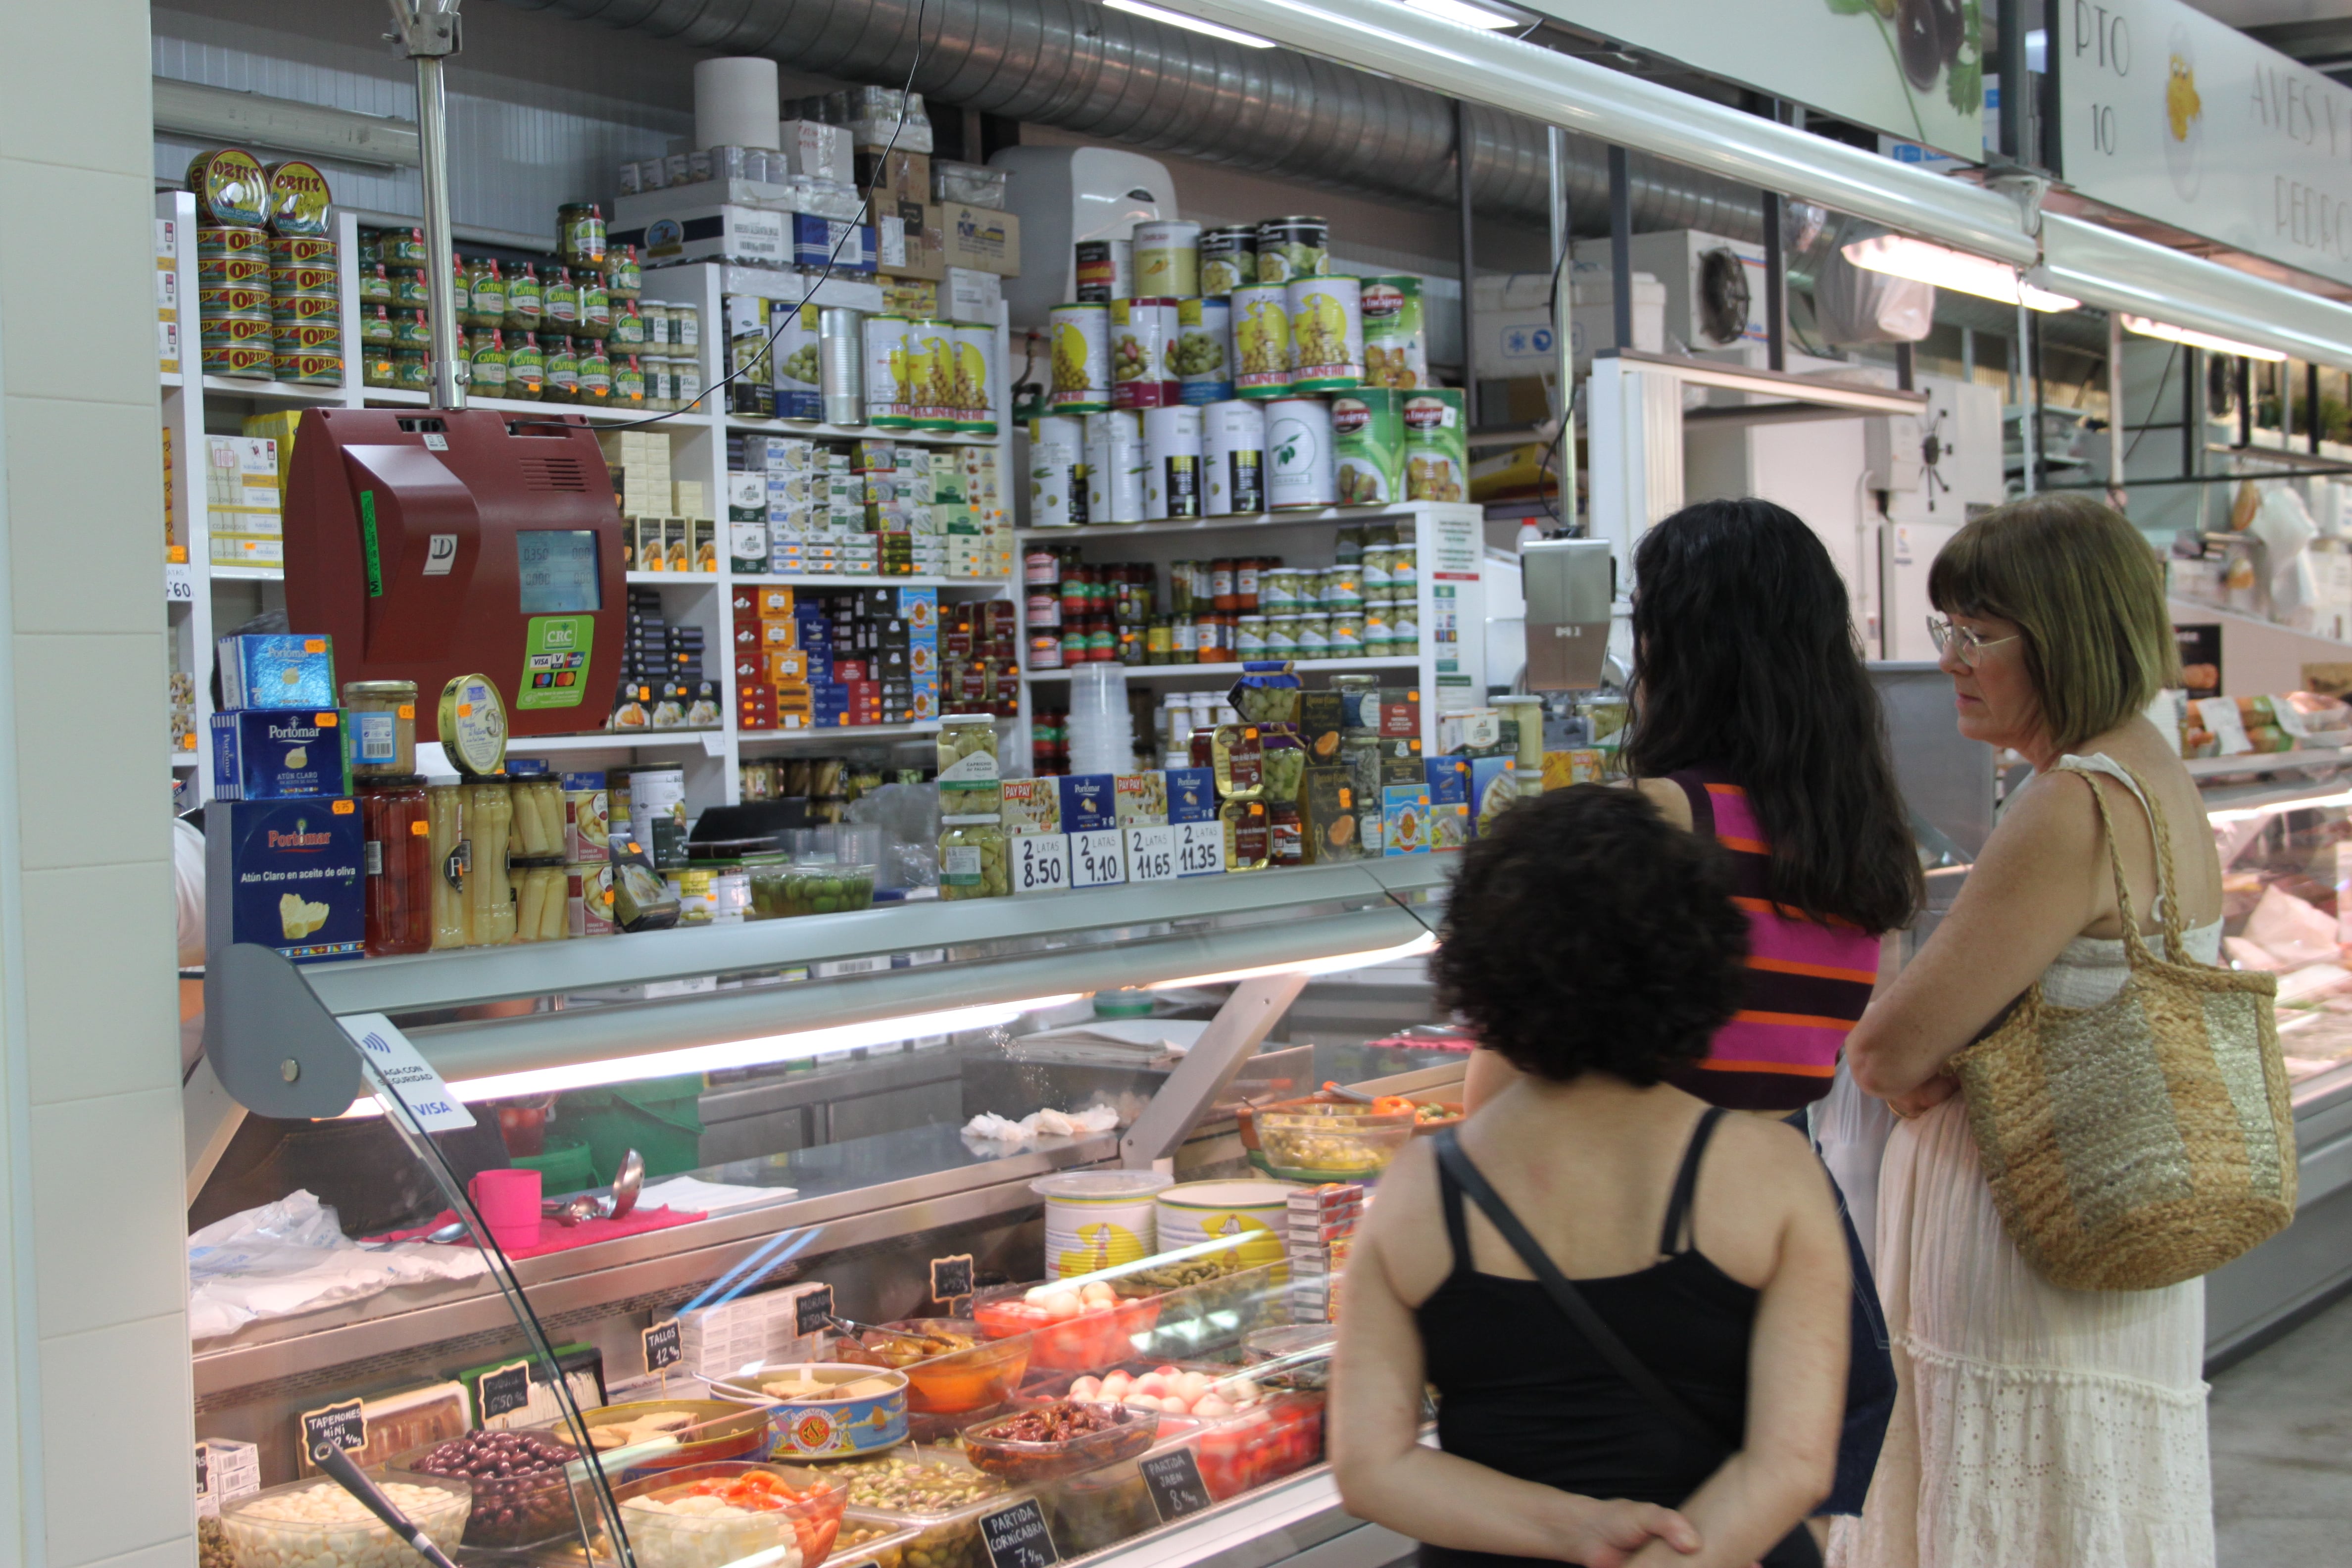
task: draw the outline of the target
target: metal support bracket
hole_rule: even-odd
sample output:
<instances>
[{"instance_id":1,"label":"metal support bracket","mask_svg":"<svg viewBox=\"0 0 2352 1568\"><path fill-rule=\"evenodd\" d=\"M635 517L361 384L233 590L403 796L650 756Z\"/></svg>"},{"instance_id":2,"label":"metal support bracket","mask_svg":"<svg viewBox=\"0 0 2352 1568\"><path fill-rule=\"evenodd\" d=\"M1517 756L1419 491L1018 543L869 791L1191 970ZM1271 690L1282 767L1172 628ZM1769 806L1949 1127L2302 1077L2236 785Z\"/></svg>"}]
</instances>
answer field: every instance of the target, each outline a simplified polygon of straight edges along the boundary
<instances>
[{"instance_id":1,"label":"metal support bracket","mask_svg":"<svg viewBox=\"0 0 2352 1568\"><path fill-rule=\"evenodd\" d=\"M1124 1136L1120 1145L1121 1164L1128 1169L1150 1170L1159 1161L1171 1157L1209 1108L1230 1087L1244 1062L1253 1055L1303 990L1309 978L1302 970L1240 981L1205 1030Z\"/></svg>"},{"instance_id":2,"label":"metal support bracket","mask_svg":"<svg viewBox=\"0 0 2352 1568\"><path fill-rule=\"evenodd\" d=\"M208 961L205 981L205 1058L226 1092L253 1113L278 1118L332 1119L346 1110L360 1092L361 1063L348 1036L313 993L295 964L273 950L251 942L215 949Z\"/></svg>"}]
</instances>

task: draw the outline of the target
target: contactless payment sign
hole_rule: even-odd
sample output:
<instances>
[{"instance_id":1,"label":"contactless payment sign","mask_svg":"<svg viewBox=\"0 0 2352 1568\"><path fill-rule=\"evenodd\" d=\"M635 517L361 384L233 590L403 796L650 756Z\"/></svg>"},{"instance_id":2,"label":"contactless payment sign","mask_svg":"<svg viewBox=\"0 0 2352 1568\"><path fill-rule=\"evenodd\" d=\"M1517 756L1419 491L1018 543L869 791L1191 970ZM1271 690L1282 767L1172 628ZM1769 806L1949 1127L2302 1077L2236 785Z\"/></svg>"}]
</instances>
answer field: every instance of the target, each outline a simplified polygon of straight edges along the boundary
<instances>
[{"instance_id":1,"label":"contactless payment sign","mask_svg":"<svg viewBox=\"0 0 2352 1568\"><path fill-rule=\"evenodd\" d=\"M517 707L527 710L580 706L585 691L594 629L593 616L584 615L533 616L527 622L525 638L525 665L518 689Z\"/></svg>"}]
</instances>

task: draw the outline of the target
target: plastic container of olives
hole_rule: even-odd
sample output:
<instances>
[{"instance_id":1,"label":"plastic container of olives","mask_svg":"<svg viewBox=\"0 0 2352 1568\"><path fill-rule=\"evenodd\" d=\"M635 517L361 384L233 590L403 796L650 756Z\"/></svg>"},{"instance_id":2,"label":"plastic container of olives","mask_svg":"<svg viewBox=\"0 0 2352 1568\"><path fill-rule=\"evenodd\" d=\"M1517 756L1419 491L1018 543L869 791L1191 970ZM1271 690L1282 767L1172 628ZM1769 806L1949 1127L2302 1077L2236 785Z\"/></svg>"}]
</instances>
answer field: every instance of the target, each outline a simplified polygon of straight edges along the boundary
<instances>
[{"instance_id":1,"label":"plastic container of olives","mask_svg":"<svg viewBox=\"0 0 2352 1568\"><path fill-rule=\"evenodd\" d=\"M957 1454L940 1451L908 1457L848 1462L832 1467L829 1473L848 1482L851 1500L845 1516L845 1523L882 1525L895 1531L913 1531L901 1544L899 1568L990 1568L981 1532L980 1520L1033 1495L977 1469Z\"/></svg>"}]
</instances>

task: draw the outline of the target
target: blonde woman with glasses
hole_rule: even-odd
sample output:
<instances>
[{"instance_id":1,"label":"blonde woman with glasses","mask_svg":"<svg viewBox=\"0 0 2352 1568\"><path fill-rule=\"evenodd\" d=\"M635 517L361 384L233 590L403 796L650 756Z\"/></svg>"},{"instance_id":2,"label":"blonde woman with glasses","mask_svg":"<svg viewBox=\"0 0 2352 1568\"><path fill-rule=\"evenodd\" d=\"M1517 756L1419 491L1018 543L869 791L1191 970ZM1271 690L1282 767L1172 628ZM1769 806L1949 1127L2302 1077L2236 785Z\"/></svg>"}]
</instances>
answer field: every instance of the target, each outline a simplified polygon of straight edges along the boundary
<instances>
[{"instance_id":1,"label":"blonde woman with glasses","mask_svg":"<svg viewBox=\"0 0 2352 1568\"><path fill-rule=\"evenodd\" d=\"M1929 575L1935 629L1963 735L2023 755L2036 777L2011 798L1948 917L1907 968L1866 1011L1845 1047L1855 1081L1903 1118L1886 1149L1879 1196L1877 1266L1901 1392L1863 1516L1833 1532L1832 1563L1860 1568L2208 1568L2214 1561L2205 1400L2201 1281L2147 1291L2075 1291L2054 1287L2031 1269L2002 1229L1948 1063L2038 980L2053 1005L2088 1007L2115 996L2128 974L2117 905L2093 790L2105 791L2132 901L2147 932L2160 930L2151 810L2168 825L2174 887L2195 961L2219 962L2222 877L2194 781L2144 709L2179 673L2158 562L2129 522L2090 499L2043 495L2006 506L1964 527L1937 557Z\"/></svg>"}]
</instances>

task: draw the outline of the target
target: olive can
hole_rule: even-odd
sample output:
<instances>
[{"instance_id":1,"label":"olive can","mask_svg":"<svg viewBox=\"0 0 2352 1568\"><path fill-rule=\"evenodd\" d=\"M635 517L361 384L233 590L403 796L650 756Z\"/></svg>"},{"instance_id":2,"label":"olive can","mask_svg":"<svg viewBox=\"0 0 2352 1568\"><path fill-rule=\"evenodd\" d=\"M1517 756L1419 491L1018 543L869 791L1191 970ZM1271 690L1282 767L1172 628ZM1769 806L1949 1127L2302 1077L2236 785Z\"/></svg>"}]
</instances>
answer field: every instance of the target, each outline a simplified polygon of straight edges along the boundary
<instances>
[{"instance_id":1,"label":"olive can","mask_svg":"<svg viewBox=\"0 0 2352 1568\"><path fill-rule=\"evenodd\" d=\"M269 270L268 288L275 294L334 294L338 289L337 269L331 264L305 264L272 265Z\"/></svg>"},{"instance_id":2,"label":"olive can","mask_svg":"<svg viewBox=\"0 0 2352 1568\"><path fill-rule=\"evenodd\" d=\"M506 396L511 400L536 402L541 400L544 392L545 362L536 333L522 332L508 351Z\"/></svg>"},{"instance_id":3,"label":"olive can","mask_svg":"<svg viewBox=\"0 0 2352 1568\"><path fill-rule=\"evenodd\" d=\"M1301 216L1265 221L1257 225L1257 282L1264 284L1286 284L1296 279L1321 275L1328 270L1328 225L1322 217Z\"/></svg>"},{"instance_id":4,"label":"olive can","mask_svg":"<svg viewBox=\"0 0 2352 1568\"><path fill-rule=\"evenodd\" d=\"M1412 501L1453 502L1467 500L1467 425L1461 390L1434 388L1408 395L1403 407L1403 440L1406 500ZM1391 561L1391 584L1399 583L1398 573L1412 571L1412 553L1402 551Z\"/></svg>"},{"instance_id":5,"label":"olive can","mask_svg":"<svg viewBox=\"0 0 2352 1568\"><path fill-rule=\"evenodd\" d=\"M1235 289L1257 282L1257 239L1255 226L1237 226L1205 230L1199 240L1199 292L1202 298L1225 298Z\"/></svg>"},{"instance_id":6,"label":"olive can","mask_svg":"<svg viewBox=\"0 0 2352 1568\"><path fill-rule=\"evenodd\" d=\"M1150 408L1143 412L1145 458L1144 516L1147 521L1195 519L1202 515L1202 411L1196 406L1178 405Z\"/></svg>"},{"instance_id":7,"label":"olive can","mask_svg":"<svg viewBox=\"0 0 2352 1568\"><path fill-rule=\"evenodd\" d=\"M1144 521L1144 483L1146 455L1141 416L1129 410L1112 410L1086 416L1085 463L1087 487L1085 521L1090 524L1116 524Z\"/></svg>"},{"instance_id":8,"label":"olive can","mask_svg":"<svg viewBox=\"0 0 2352 1568\"><path fill-rule=\"evenodd\" d=\"M961 434L992 437L997 434L996 403L999 376L997 371L998 334L994 326L958 325L952 329L956 361L956 430Z\"/></svg>"},{"instance_id":9,"label":"olive can","mask_svg":"<svg viewBox=\"0 0 2352 1568\"><path fill-rule=\"evenodd\" d=\"M1107 305L1116 300L1129 298L1136 292L1132 242L1125 239L1098 239L1079 241L1075 247L1076 298L1080 302Z\"/></svg>"},{"instance_id":10,"label":"olive can","mask_svg":"<svg viewBox=\"0 0 2352 1568\"><path fill-rule=\"evenodd\" d=\"M314 165L302 160L287 160L268 167L268 227L277 235L319 237L328 235L331 196L325 175Z\"/></svg>"},{"instance_id":11,"label":"olive can","mask_svg":"<svg viewBox=\"0 0 2352 1568\"><path fill-rule=\"evenodd\" d=\"M1420 279L1409 275L1369 278L1361 281L1360 303L1364 346L1364 384L1411 392L1429 385L1426 329Z\"/></svg>"},{"instance_id":12,"label":"olive can","mask_svg":"<svg viewBox=\"0 0 2352 1568\"><path fill-rule=\"evenodd\" d=\"M1253 513L1267 510L1265 486L1266 416L1263 405L1232 399L1207 406L1203 412L1203 515L1217 516Z\"/></svg>"},{"instance_id":13,"label":"olive can","mask_svg":"<svg viewBox=\"0 0 2352 1568\"><path fill-rule=\"evenodd\" d=\"M1181 403L1204 406L1234 397L1231 306L1227 299L1194 298L1181 300L1178 307L1178 331L1171 361L1179 379Z\"/></svg>"},{"instance_id":14,"label":"olive can","mask_svg":"<svg viewBox=\"0 0 2352 1568\"><path fill-rule=\"evenodd\" d=\"M1277 398L1288 395L1291 383L1290 358L1290 322L1286 289L1279 285L1252 285L1234 289L1230 298L1236 394L1243 398Z\"/></svg>"},{"instance_id":15,"label":"olive can","mask_svg":"<svg viewBox=\"0 0 2352 1568\"><path fill-rule=\"evenodd\" d=\"M1048 402L1055 413L1090 414L1109 410L1113 405L1108 303L1084 301L1055 306L1051 312L1052 381Z\"/></svg>"},{"instance_id":16,"label":"olive can","mask_svg":"<svg viewBox=\"0 0 2352 1568\"><path fill-rule=\"evenodd\" d=\"M1169 360L1177 337L1177 300L1154 296L1115 300L1109 307L1112 363L1115 407L1132 409L1160 407L1180 401L1180 384Z\"/></svg>"},{"instance_id":17,"label":"olive can","mask_svg":"<svg viewBox=\"0 0 2352 1568\"><path fill-rule=\"evenodd\" d=\"M241 228L261 234L269 213L268 178L256 155L237 147L197 153L188 165L185 186L194 195L199 224Z\"/></svg>"},{"instance_id":18,"label":"olive can","mask_svg":"<svg viewBox=\"0 0 2352 1568\"><path fill-rule=\"evenodd\" d=\"M602 272L607 257L606 225L597 203L574 203L559 206L559 250L569 266L593 268Z\"/></svg>"},{"instance_id":19,"label":"olive can","mask_svg":"<svg viewBox=\"0 0 2352 1568\"><path fill-rule=\"evenodd\" d=\"M1330 405L1321 398L1286 398L1266 405L1266 437L1269 460L1267 485L1270 510L1331 506L1336 499Z\"/></svg>"},{"instance_id":20,"label":"olive can","mask_svg":"<svg viewBox=\"0 0 2352 1568\"><path fill-rule=\"evenodd\" d=\"M954 329L943 320L923 319L908 322L908 365L914 382L915 422L919 428L950 433L957 428L956 391L959 355Z\"/></svg>"},{"instance_id":21,"label":"olive can","mask_svg":"<svg viewBox=\"0 0 2352 1568\"><path fill-rule=\"evenodd\" d=\"M1359 279L1340 273L1296 278L1285 287L1292 336L1291 389L1295 392L1321 392L1351 389L1362 384L1364 363L1364 333Z\"/></svg>"},{"instance_id":22,"label":"olive can","mask_svg":"<svg viewBox=\"0 0 2352 1568\"><path fill-rule=\"evenodd\" d=\"M806 302L775 301L771 308L772 383L776 417L790 420L811 421L821 419L821 307ZM616 319L615 342L621 337L620 326L626 315Z\"/></svg>"},{"instance_id":23,"label":"olive can","mask_svg":"<svg viewBox=\"0 0 2352 1568\"><path fill-rule=\"evenodd\" d=\"M878 315L866 318L864 324L865 424L880 428L911 428L916 421L911 407L915 395L910 380L910 322L902 316Z\"/></svg>"},{"instance_id":24,"label":"olive can","mask_svg":"<svg viewBox=\"0 0 2352 1568\"><path fill-rule=\"evenodd\" d=\"M208 256L200 258L197 264L196 280L199 290L220 288L268 288L271 268L265 257L248 253L225 256Z\"/></svg>"},{"instance_id":25,"label":"olive can","mask_svg":"<svg viewBox=\"0 0 2352 1568\"><path fill-rule=\"evenodd\" d=\"M861 312L844 307L825 307L819 320L819 368L820 417L828 424L851 427L862 422L863 394Z\"/></svg>"},{"instance_id":26,"label":"olive can","mask_svg":"<svg viewBox=\"0 0 2352 1568\"><path fill-rule=\"evenodd\" d=\"M1202 225L1190 220L1171 219L1140 221L1134 226L1132 242L1136 295L1190 299L1200 293L1199 262Z\"/></svg>"},{"instance_id":27,"label":"olive can","mask_svg":"<svg viewBox=\"0 0 2352 1568\"><path fill-rule=\"evenodd\" d=\"M1082 417L1047 415L1032 420L1029 458L1030 470L1030 527L1058 528L1082 524L1087 519L1086 430ZM1059 601L1054 597L1052 619L1031 615L1031 626L1058 625Z\"/></svg>"}]
</instances>

